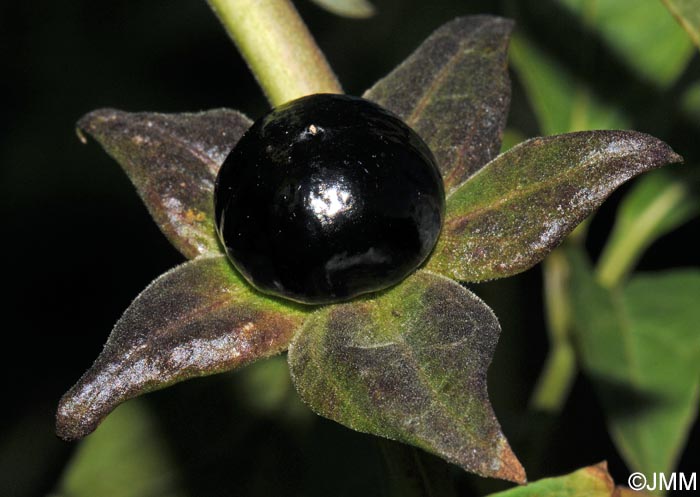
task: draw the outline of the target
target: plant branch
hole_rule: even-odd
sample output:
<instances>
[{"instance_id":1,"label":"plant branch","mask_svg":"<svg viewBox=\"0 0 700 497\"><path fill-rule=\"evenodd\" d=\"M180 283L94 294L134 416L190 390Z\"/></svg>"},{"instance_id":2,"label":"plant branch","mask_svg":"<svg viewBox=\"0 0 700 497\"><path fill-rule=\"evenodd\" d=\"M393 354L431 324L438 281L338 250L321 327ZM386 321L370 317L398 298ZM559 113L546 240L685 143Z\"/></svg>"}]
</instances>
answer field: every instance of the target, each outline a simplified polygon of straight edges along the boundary
<instances>
[{"instance_id":1,"label":"plant branch","mask_svg":"<svg viewBox=\"0 0 700 497\"><path fill-rule=\"evenodd\" d=\"M624 237L611 237L605 247L596 268L596 276L599 283L606 288L614 288L628 275L643 253L654 240L660 225L664 222L665 218L687 201L688 192L685 186L681 184L674 184L668 188L635 217L632 224L626 228Z\"/></svg>"},{"instance_id":2,"label":"plant branch","mask_svg":"<svg viewBox=\"0 0 700 497\"><path fill-rule=\"evenodd\" d=\"M543 370L531 399L531 405L534 409L554 413L559 412L567 398L577 371L574 349L570 339L571 317L571 308L568 287L569 266L565 256L559 248L550 254L543 262L544 280L544 294L547 325L550 341L550 350Z\"/></svg>"},{"instance_id":3,"label":"plant branch","mask_svg":"<svg viewBox=\"0 0 700 497\"><path fill-rule=\"evenodd\" d=\"M289 0L207 0L234 41L273 107L302 96L317 93L342 93L342 90L328 63L296 10Z\"/></svg>"}]
</instances>

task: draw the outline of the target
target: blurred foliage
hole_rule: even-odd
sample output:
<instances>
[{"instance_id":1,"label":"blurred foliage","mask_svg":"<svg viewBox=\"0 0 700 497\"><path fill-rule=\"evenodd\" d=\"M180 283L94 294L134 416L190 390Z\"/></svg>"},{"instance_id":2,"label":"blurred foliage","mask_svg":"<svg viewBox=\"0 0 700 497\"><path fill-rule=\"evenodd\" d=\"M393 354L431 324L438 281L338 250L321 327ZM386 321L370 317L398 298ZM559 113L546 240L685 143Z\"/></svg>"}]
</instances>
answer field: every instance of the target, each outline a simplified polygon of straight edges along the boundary
<instances>
[{"instance_id":1,"label":"blurred foliage","mask_svg":"<svg viewBox=\"0 0 700 497\"><path fill-rule=\"evenodd\" d=\"M510 60L524 87L544 135L549 135L593 129L625 129L630 126L619 108L601 101L583 81L578 80L563 67L525 37L521 35L513 38L510 47Z\"/></svg>"},{"instance_id":2,"label":"blurred foliage","mask_svg":"<svg viewBox=\"0 0 700 497\"><path fill-rule=\"evenodd\" d=\"M82 148L72 133L78 116L99 106L167 112L229 107L257 117L268 105L204 1L159 0L143 3L114 0L98 8L83 0L69 3L4 3L0 8L0 45L7 69L0 85L6 98L0 136L0 204L7 236L2 252L9 264L5 305L15 344L3 371L6 382L0 454L0 494L9 496L60 495L163 495L154 489L173 488L171 495L292 495L325 496L387 495L392 480L376 441L313 416L291 389L284 357L250 366L240 372L189 382L122 407L93 437L71 447L53 439L53 409L61 393L89 366L116 318L146 283L182 259L160 234L119 169L95 147ZM332 16L306 1L297 5L349 92L357 95L402 60L436 27L458 15L485 13L505 15L516 20L517 29L511 57L515 92L504 149L528 137L579 129L628 127L659 136L685 157L686 165L669 168L667 177L686 186L700 159L700 60L690 38L659 5L692 6L673 13L684 17L691 33L697 33L697 11L692 0L583 1L559 0L414 2L379 0L373 17L360 21ZM642 411L626 433L608 437L602 406L607 406L597 375L580 376L556 415L528 410L528 399L547 352L539 270L473 288L499 315L503 331L489 375L489 394L506 433L532 479L574 471L606 458L615 481L623 482L635 467L673 466L690 474L700 466L700 429L694 420L699 405L688 395L697 376L685 358L665 371L672 401L666 410ZM682 327L677 304L690 311L696 302L682 267L698 266L696 234L700 226L697 216L686 215L671 228L655 231L638 253L638 267L646 272L675 267L673 276L632 275L622 291L637 316L634 335L654 344L655 337L664 336L664 348L648 345L655 354L691 354L690 340L697 339L697 326ZM605 246L624 191L614 194L588 225L585 248L594 262ZM447 467L459 495L482 495L503 488L502 484L473 477ZM618 231L636 221L645 209L628 207L652 193L651 179L643 179L622 205ZM631 448L640 440L652 440L661 462L637 459L648 453ZM95 488L126 481L120 490L97 492ZM619 395L612 400L618 406L630 397ZM606 410L610 424L620 413Z\"/></svg>"},{"instance_id":3,"label":"blurred foliage","mask_svg":"<svg viewBox=\"0 0 700 497\"><path fill-rule=\"evenodd\" d=\"M604 285L613 286L620 281L637 262L644 252L653 242L697 216L700 212L700 194L697 180L688 174L669 174L665 169L648 174L639 179L620 204L614 225L598 262L598 277Z\"/></svg>"},{"instance_id":4,"label":"blurred foliage","mask_svg":"<svg viewBox=\"0 0 700 497\"><path fill-rule=\"evenodd\" d=\"M662 0L680 24L686 31L695 44L700 48L700 1L696 0Z\"/></svg>"},{"instance_id":5,"label":"blurred foliage","mask_svg":"<svg viewBox=\"0 0 700 497\"><path fill-rule=\"evenodd\" d=\"M123 405L99 427L95 434L84 442L74 454L57 487L55 496L92 497L97 495L119 497L136 497L148 495L166 495L174 497L184 497L181 479L175 462L162 435L158 429L158 423L143 401L138 400Z\"/></svg>"},{"instance_id":6,"label":"blurred foliage","mask_svg":"<svg viewBox=\"0 0 700 497\"><path fill-rule=\"evenodd\" d=\"M694 51L691 40L659 1L647 0L557 0L582 20L583 25L600 34L610 48L614 51L636 72L642 77L663 87L670 85L681 75Z\"/></svg>"},{"instance_id":7,"label":"blurred foliage","mask_svg":"<svg viewBox=\"0 0 700 497\"><path fill-rule=\"evenodd\" d=\"M696 304L700 289L700 270L680 270L637 275L621 289L609 290L597 284L583 255L571 248L571 289L575 320L575 339L579 348L583 367L596 386L609 423L611 435L625 459L633 470L649 475L655 472L669 473L674 470L692 423L696 417L700 392L700 336L696 325L700 320L700 308Z\"/></svg>"},{"instance_id":8,"label":"blurred foliage","mask_svg":"<svg viewBox=\"0 0 700 497\"><path fill-rule=\"evenodd\" d=\"M314 3L332 13L342 16L352 18L365 18L370 17L375 14L375 9L369 1L365 0L312 0Z\"/></svg>"}]
</instances>

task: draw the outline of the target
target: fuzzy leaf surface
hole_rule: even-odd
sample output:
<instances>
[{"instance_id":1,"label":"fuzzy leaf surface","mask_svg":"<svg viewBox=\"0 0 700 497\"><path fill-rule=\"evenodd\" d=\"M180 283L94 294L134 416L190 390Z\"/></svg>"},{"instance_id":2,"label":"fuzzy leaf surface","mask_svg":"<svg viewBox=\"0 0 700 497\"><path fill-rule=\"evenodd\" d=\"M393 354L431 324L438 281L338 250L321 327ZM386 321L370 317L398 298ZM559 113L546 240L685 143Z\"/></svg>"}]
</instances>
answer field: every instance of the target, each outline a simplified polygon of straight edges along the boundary
<instances>
[{"instance_id":1,"label":"fuzzy leaf surface","mask_svg":"<svg viewBox=\"0 0 700 497\"><path fill-rule=\"evenodd\" d=\"M315 4L331 13L344 17L361 19L371 17L375 14L375 7L367 0L310 0Z\"/></svg>"},{"instance_id":2,"label":"fuzzy leaf surface","mask_svg":"<svg viewBox=\"0 0 700 497\"><path fill-rule=\"evenodd\" d=\"M541 261L578 224L597 208L616 188L629 179L647 170L682 160L664 142L645 134L629 131L591 131L531 139L502 154L469 179L447 199L446 219L439 241L427 266L429 270L463 281L480 281L509 276L524 271Z\"/></svg>"},{"instance_id":3,"label":"fuzzy leaf surface","mask_svg":"<svg viewBox=\"0 0 700 497\"><path fill-rule=\"evenodd\" d=\"M102 352L94 364L61 399L57 414L57 433L64 439L81 438L94 430L100 421L120 403L144 393L190 378L222 372L283 351L287 346L294 332L301 325L306 309L256 292L233 271L224 256L198 258L176 267L158 278L139 295L116 324Z\"/></svg>"},{"instance_id":4,"label":"fuzzy leaf surface","mask_svg":"<svg viewBox=\"0 0 700 497\"><path fill-rule=\"evenodd\" d=\"M443 177L446 192L451 191L498 154L510 102L510 83L507 70L507 46L513 22L507 19L489 16L470 16L456 19L440 27L410 56L392 72L364 93L364 97L374 101L397 114L423 138L435 155Z\"/></svg>"},{"instance_id":5,"label":"fuzzy leaf surface","mask_svg":"<svg viewBox=\"0 0 700 497\"><path fill-rule=\"evenodd\" d=\"M563 476L542 479L520 487L516 487L505 491L490 495L489 497L620 497L628 495L625 488L616 487L608 471L606 462L583 468ZM629 495L636 495L642 497L647 494L629 492Z\"/></svg>"},{"instance_id":6,"label":"fuzzy leaf surface","mask_svg":"<svg viewBox=\"0 0 700 497\"><path fill-rule=\"evenodd\" d=\"M575 340L584 370L594 383L607 419L611 436L632 471L639 471L648 475L673 471L697 412L700 392L700 335L696 324L700 321L700 307L696 304L700 290L700 270L694 269L635 275L624 288L610 291L596 283L584 255L570 247L569 256L571 267L571 294L573 303Z\"/></svg>"},{"instance_id":7,"label":"fuzzy leaf surface","mask_svg":"<svg viewBox=\"0 0 700 497\"><path fill-rule=\"evenodd\" d=\"M491 408L487 392L487 372L501 329L493 312L475 295L449 279L420 270L399 285L377 296L323 308L310 316L290 346L288 358L294 383L302 398L315 412L356 430L411 444L440 456L470 472L522 483L526 480L524 470L512 452Z\"/></svg>"},{"instance_id":8,"label":"fuzzy leaf surface","mask_svg":"<svg viewBox=\"0 0 700 497\"><path fill-rule=\"evenodd\" d=\"M683 27L697 47L700 48L700 0L662 0L682 27Z\"/></svg>"},{"instance_id":9,"label":"fuzzy leaf surface","mask_svg":"<svg viewBox=\"0 0 700 497\"><path fill-rule=\"evenodd\" d=\"M169 240L186 257L191 259L200 255L211 255L220 253L214 226L213 194L216 175L223 161L245 131L252 123L245 115L233 110L219 109L189 114L130 113L112 109L101 109L89 113L79 120L78 128L98 141L103 147L123 168L136 188L152 217Z\"/></svg>"}]
</instances>

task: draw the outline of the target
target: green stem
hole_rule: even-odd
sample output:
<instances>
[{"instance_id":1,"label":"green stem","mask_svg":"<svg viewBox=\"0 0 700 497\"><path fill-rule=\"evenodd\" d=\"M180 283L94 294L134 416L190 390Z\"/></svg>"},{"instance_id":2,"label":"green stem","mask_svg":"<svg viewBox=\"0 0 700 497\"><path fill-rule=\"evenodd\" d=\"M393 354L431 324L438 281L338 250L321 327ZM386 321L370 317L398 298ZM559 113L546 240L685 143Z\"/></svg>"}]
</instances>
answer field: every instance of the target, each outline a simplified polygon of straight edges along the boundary
<instances>
[{"instance_id":1,"label":"green stem","mask_svg":"<svg viewBox=\"0 0 700 497\"><path fill-rule=\"evenodd\" d=\"M551 344L551 349L531 400L531 406L536 410L553 413L560 412L567 398L576 373L576 366L574 350L570 343Z\"/></svg>"},{"instance_id":2,"label":"green stem","mask_svg":"<svg viewBox=\"0 0 700 497\"><path fill-rule=\"evenodd\" d=\"M550 339L550 351L543 370L531 399L531 405L534 409L554 413L559 412L562 408L575 378L577 371L574 349L570 340L571 310L568 288L569 267L565 256L561 250L555 250L543 261L545 307L548 331Z\"/></svg>"},{"instance_id":3,"label":"green stem","mask_svg":"<svg viewBox=\"0 0 700 497\"><path fill-rule=\"evenodd\" d=\"M306 26L289 0L207 0L236 44L272 105L276 106L299 97L316 93L342 93L342 89L324 56L316 44Z\"/></svg>"},{"instance_id":4,"label":"green stem","mask_svg":"<svg viewBox=\"0 0 700 497\"><path fill-rule=\"evenodd\" d=\"M639 259L644 251L653 241L659 226L668 215L681 206L687 195L687 190L683 184L675 184L670 186L652 202L648 204L642 212L634 218L633 224L625 227L625 236L611 236L599 260L596 271L596 276L599 283L606 288L614 288L624 279Z\"/></svg>"}]
</instances>

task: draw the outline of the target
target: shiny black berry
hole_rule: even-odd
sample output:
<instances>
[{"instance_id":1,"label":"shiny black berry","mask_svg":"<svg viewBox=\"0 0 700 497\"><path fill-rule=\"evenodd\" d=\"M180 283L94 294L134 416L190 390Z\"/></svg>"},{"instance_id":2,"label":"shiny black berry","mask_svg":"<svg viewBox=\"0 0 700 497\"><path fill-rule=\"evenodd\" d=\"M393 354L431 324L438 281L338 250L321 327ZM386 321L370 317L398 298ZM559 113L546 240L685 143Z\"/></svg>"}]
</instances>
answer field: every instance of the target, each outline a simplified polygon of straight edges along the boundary
<instances>
[{"instance_id":1,"label":"shiny black berry","mask_svg":"<svg viewBox=\"0 0 700 497\"><path fill-rule=\"evenodd\" d=\"M226 159L217 178L215 194L216 225L221 240L232 263L251 284L262 291L305 303L335 302L388 287L400 281L422 264L436 243L444 216L445 202L443 182L433 156L421 138L396 116L367 100L340 95L320 94L301 98L280 106L255 122Z\"/></svg>"}]
</instances>

